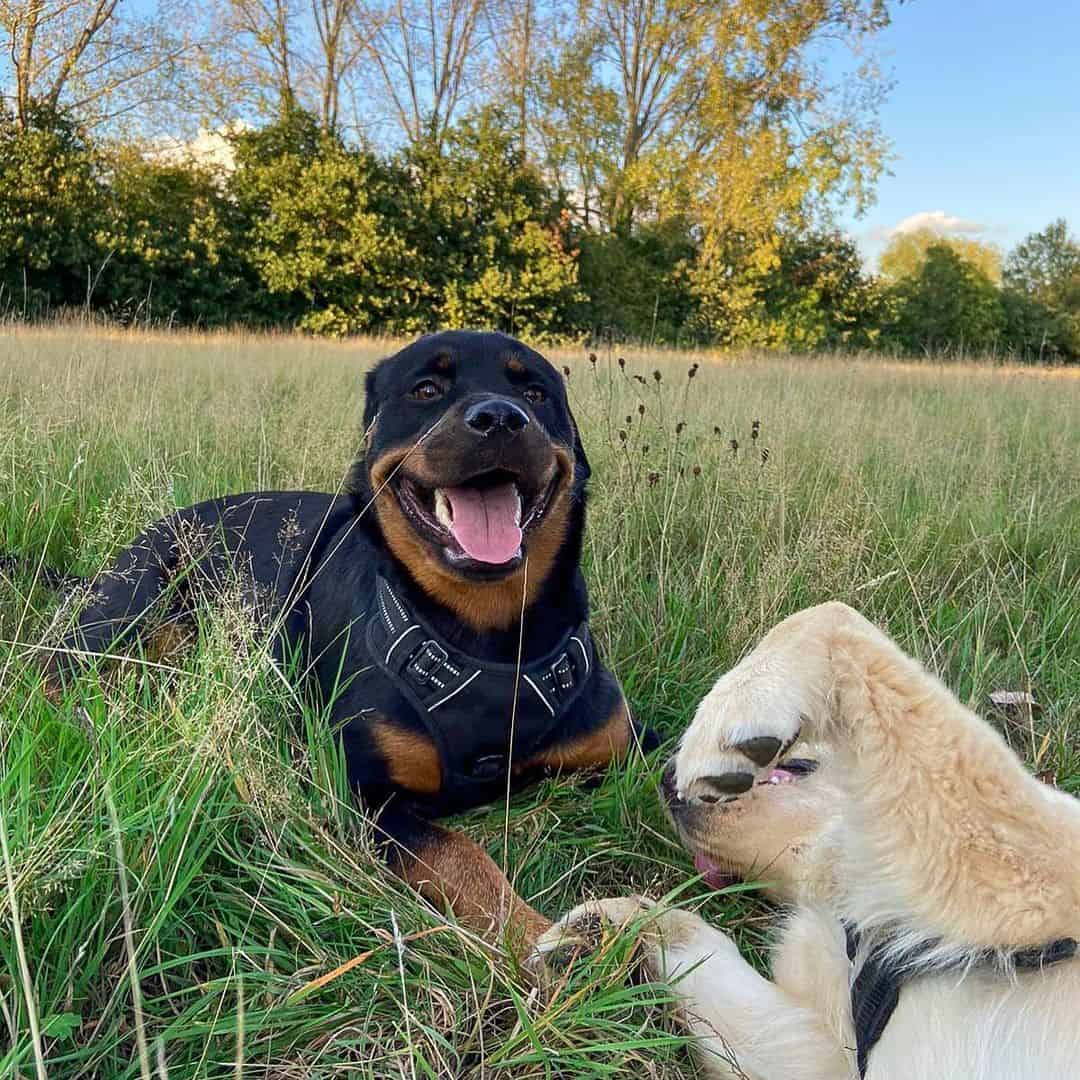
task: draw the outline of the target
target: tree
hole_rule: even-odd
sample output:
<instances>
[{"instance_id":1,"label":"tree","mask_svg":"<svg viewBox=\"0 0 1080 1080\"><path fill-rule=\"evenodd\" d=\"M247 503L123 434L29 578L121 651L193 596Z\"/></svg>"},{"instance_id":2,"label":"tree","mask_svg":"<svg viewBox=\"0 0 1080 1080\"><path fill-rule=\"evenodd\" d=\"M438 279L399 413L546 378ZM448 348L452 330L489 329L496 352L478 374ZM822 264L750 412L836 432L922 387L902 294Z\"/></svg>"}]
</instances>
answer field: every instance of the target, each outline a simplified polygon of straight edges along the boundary
<instances>
[{"instance_id":1,"label":"tree","mask_svg":"<svg viewBox=\"0 0 1080 1080\"><path fill-rule=\"evenodd\" d=\"M0 289L4 294L4 308L14 303L28 313L54 306L84 304L92 293L104 257L95 237L104 216L106 193L100 178L100 161L82 133L67 119L40 107L32 107L22 120L0 118Z\"/></svg>"},{"instance_id":2,"label":"tree","mask_svg":"<svg viewBox=\"0 0 1080 1080\"><path fill-rule=\"evenodd\" d=\"M836 232L813 232L804 234L786 234L781 239L777 264L761 281L759 310L756 314L757 336L765 344L793 351L864 348L875 344L880 313L880 293L864 272L860 253L852 240Z\"/></svg>"},{"instance_id":3,"label":"tree","mask_svg":"<svg viewBox=\"0 0 1080 1080\"><path fill-rule=\"evenodd\" d=\"M323 127L331 132L339 129L340 101L343 84L350 77L363 54L365 41L357 36L355 16L359 0L310 0L314 25L319 46L314 68L318 97L319 116Z\"/></svg>"},{"instance_id":4,"label":"tree","mask_svg":"<svg viewBox=\"0 0 1080 1080\"><path fill-rule=\"evenodd\" d=\"M1003 280L1009 340L1017 351L1043 356L1048 352L1074 358L1080 355L1080 243L1070 234L1065 219L1057 219L1040 232L1029 234L1009 255L1005 264Z\"/></svg>"},{"instance_id":5,"label":"tree","mask_svg":"<svg viewBox=\"0 0 1080 1080\"><path fill-rule=\"evenodd\" d=\"M440 151L447 133L478 79L476 64L482 43L484 0L447 0L439 5L421 0L373 0L368 7L355 13L354 24L365 43L365 52L376 75L371 91L386 104L390 120L396 123L407 144L428 144Z\"/></svg>"},{"instance_id":6,"label":"tree","mask_svg":"<svg viewBox=\"0 0 1080 1080\"><path fill-rule=\"evenodd\" d=\"M1004 327L1004 315L1000 293L992 280L978 267L964 259L949 244L936 244L927 248L924 260L915 274L902 279L892 289L889 297L894 313L886 334L887 340L906 351L963 351L976 354L994 349L1000 344Z\"/></svg>"},{"instance_id":7,"label":"tree","mask_svg":"<svg viewBox=\"0 0 1080 1080\"><path fill-rule=\"evenodd\" d=\"M534 126L540 161L553 179L563 201L572 208L578 221L586 231L607 229L609 223L608 180L621 138L621 114L618 94L597 76L599 40L597 35L578 32L567 42L560 42L557 27L550 31L557 44L549 56L536 61L533 91L535 122Z\"/></svg>"},{"instance_id":8,"label":"tree","mask_svg":"<svg viewBox=\"0 0 1080 1080\"><path fill-rule=\"evenodd\" d=\"M1065 219L1057 219L1040 232L1030 234L1010 253L1005 265L1004 282L1007 287L1040 301L1055 310L1080 315L1080 242L1070 235Z\"/></svg>"},{"instance_id":9,"label":"tree","mask_svg":"<svg viewBox=\"0 0 1080 1080\"><path fill-rule=\"evenodd\" d=\"M177 81L192 44L186 7L177 0L164 0L156 10L139 14L118 11L120 0L0 0L0 33L4 44L0 66L0 80L11 82L15 125L21 129L29 128L35 108L54 114L66 109L85 126L94 126L141 110L161 112L175 94Z\"/></svg>"},{"instance_id":10,"label":"tree","mask_svg":"<svg viewBox=\"0 0 1080 1080\"><path fill-rule=\"evenodd\" d=\"M996 246L965 238L940 234L929 228L922 228L896 234L890 241L879 257L879 265L882 275L889 281L896 282L919 274L932 248L947 247L969 264L976 267L994 283L1000 283L1002 275L1000 250Z\"/></svg>"},{"instance_id":11,"label":"tree","mask_svg":"<svg viewBox=\"0 0 1080 1080\"><path fill-rule=\"evenodd\" d=\"M213 45L203 50L204 93L218 115L229 120L252 115L272 123L280 122L292 111L300 108L316 116L324 129L337 132L341 122L341 97L348 90L363 52L365 41L357 35L359 0L228 0L212 9Z\"/></svg>"},{"instance_id":12,"label":"tree","mask_svg":"<svg viewBox=\"0 0 1080 1080\"><path fill-rule=\"evenodd\" d=\"M527 154L530 129L530 108L533 96L533 84L532 73L538 61L539 47L544 37L552 32L553 27L543 23L536 0L488 0L484 7L488 28L488 38L492 44L498 83L503 89L502 98L508 105L508 113L514 117L519 153L523 159Z\"/></svg>"},{"instance_id":13,"label":"tree","mask_svg":"<svg viewBox=\"0 0 1080 1080\"><path fill-rule=\"evenodd\" d=\"M882 312L882 296L874 281L865 274L858 249L850 239L834 231L780 231L771 237L768 246L756 241L750 250L739 251L740 235L729 233L725 262L733 269L728 277L715 282L698 274L699 322L707 339L730 345L749 345L793 351L866 348L876 344Z\"/></svg>"},{"instance_id":14,"label":"tree","mask_svg":"<svg viewBox=\"0 0 1080 1080\"><path fill-rule=\"evenodd\" d=\"M880 167L883 146L873 118L885 84L871 62L863 60L851 75L832 83L816 60L816 47L827 38L859 48L888 21L884 0L818 0L799 4L781 0L581 0L577 30L565 38L562 54L588 49L593 59L587 91L595 97L597 85L608 88L616 98L619 131L601 167L606 226L628 234L639 221L669 213L684 214L714 234L736 225L745 232L768 233L813 197L824 198L845 188L859 199ZM589 138L589 116L584 114L580 143Z\"/></svg>"}]
</instances>

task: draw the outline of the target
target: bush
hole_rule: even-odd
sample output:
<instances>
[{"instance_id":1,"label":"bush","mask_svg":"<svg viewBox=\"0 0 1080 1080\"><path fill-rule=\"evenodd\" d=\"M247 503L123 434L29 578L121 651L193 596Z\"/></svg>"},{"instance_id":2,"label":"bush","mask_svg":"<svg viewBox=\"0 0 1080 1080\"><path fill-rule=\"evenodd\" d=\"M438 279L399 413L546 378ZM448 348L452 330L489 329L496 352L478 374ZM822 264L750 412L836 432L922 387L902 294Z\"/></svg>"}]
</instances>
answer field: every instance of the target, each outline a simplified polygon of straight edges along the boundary
<instances>
[{"instance_id":1,"label":"bush","mask_svg":"<svg viewBox=\"0 0 1080 1080\"><path fill-rule=\"evenodd\" d=\"M595 338L611 336L637 341L679 343L695 319L697 304L691 292L687 270L697 256L687 223L681 219L642 226L634 234L582 232L577 241L580 247L580 280L583 297L575 312L575 323Z\"/></svg>"},{"instance_id":2,"label":"bush","mask_svg":"<svg viewBox=\"0 0 1080 1080\"><path fill-rule=\"evenodd\" d=\"M372 206L372 192L387 182L376 160L364 151L348 151L334 135L320 131L312 117L298 111L276 126L237 137L237 168L229 182L229 194L234 201L239 233L237 243L266 296L256 309L260 320L300 327L318 333L341 335L391 323L409 289L405 244L389 222Z\"/></svg>"},{"instance_id":3,"label":"bush","mask_svg":"<svg viewBox=\"0 0 1080 1080\"><path fill-rule=\"evenodd\" d=\"M28 316L36 316L53 307L86 303L103 260L95 235L105 215L106 191L99 178L99 159L80 131L61 115L47 110L36 110L28 127L20 129L11 118L0 117L0 289L3 293L2 306L20 309Z\"/></svg>"},{"instance_id":4,"label":"bush","mask_svg":"<svg viewBox=\"0 0 1080 1080\"><path fill-rule=\"evenodd\" d=\"M421 284L418 294L431 302L425 325L474 326L500 329L541 340L571 333L571 307L579 300L577 252L570 247L569 221L537 170L523 159L512 128L500 111L486 108L450 130L443 150L429 144L411 149L402 160L401 171L409 179L399 204L403 228L411 250L416 253ZM406 325L419 312L404 311Z\"/></svg>"},{"instance_id":5,"label":"bush","mask_svg":"<svg viewBox=\"0 0 1080 1080\"><path fill-rule=\"evenodd\" d=\"M188 325L220 326L251 317L254 287L236 243L234 209L222 192L223 177L195 165L164 163L146 159L131 150L118 151L111 163L109 213L97 239L108 260L96 300L105 305L110 315L125 322L133 319L162 320Z\"/></svg>"}]
</instances>

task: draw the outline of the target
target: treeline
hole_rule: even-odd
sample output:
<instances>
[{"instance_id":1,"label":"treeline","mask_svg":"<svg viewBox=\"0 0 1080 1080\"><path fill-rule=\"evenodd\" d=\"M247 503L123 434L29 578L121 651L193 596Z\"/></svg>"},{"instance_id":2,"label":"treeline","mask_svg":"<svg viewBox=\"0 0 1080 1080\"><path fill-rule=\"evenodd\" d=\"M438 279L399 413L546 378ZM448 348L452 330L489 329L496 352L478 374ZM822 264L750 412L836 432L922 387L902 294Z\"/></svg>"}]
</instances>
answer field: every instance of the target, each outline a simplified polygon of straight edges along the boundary
<instances>
[{"instance_id":1,"label":"treeline","mask_svg":"<svg viewBox=\"0 0 1080 1080\"><path fill-rule=\"evenodd\" d=\"M876 118L890 81L875 62L875 37L890 21L887 0L725 0L445 0L225 0L208 6L158 0L132 6L85 0L13 0L0 6L0 314L33 319L78 306L118 320L202 326L294 327L317 333L411 332L446 325L498 326L531 337L756 346L790 349L859 348L1007 353L1043 359L1080 356L1080 253L1063 222L1029 238L1006 258L938 236L906 237L879 277L867 273L852 242L829 227L838 207L866 208L889 150ZM233 134L212 161L183 153L198 126Z\"/></svg>"},{"instance_id":2,"label":"treeline","mask_svg":"<svg viewBox=\"0 0 1080 1080\"><path fill-rule=\"evenodd\" d=\"M415 143L390 156L348 147L305 111L292 110L282 122L232 136L228 163L209 166L118 145L96 145L60 114L40 113L28 126L0 125L0 310L35 319L65 308L89 308L121 323L298 328L332 336L364 331L411 333L441 326L498 326L535 339L579 338L765 346L791 350L882 348L905 352L994 352L1048 360L1080 357L1080 248L1060 220L1021 243L997 269L957 243L930 235L899 240L884 260L889 276L868 276L853 242L833 231L776 231L768 259L740 257L737 234L730 234L725 273L702 275L704 240L684 218L640 222L629 232L585 227L522 151L505 114L489 106L448 129L439 148Z\"/></svg>"}]
</instances>

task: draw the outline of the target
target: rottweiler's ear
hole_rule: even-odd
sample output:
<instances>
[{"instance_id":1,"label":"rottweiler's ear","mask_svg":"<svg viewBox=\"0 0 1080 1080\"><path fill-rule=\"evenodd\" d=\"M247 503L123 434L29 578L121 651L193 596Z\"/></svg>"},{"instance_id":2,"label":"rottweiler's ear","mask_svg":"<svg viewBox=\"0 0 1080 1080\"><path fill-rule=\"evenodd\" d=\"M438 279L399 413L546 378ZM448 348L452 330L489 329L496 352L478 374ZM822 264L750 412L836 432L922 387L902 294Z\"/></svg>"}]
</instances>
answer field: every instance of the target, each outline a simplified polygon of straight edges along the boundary
<instances>
[{"instance_id":1,"label":"rottweiler's ear","mask_svg":"<svg viewBox=\"0 0 1080 1080\"><path fill-rule=\"evenodd\" d=\"M378 411L378 402L375 387L378 364L367 372L365 378L365 400L363 422L365 439L369 433Z\"/></svg>"},{"instance_id":2,"label":"rottweiler's ear","mask_svg":"<svg viewBox=\"0 0 1080 1080\"><path fill-rule=\"evenodd\" d=\"M571 414L570 420L574 435L575 479L578 483L584 483L591 476L591 468L582 443L578 426Z\"/></svg>"}]
</instances>

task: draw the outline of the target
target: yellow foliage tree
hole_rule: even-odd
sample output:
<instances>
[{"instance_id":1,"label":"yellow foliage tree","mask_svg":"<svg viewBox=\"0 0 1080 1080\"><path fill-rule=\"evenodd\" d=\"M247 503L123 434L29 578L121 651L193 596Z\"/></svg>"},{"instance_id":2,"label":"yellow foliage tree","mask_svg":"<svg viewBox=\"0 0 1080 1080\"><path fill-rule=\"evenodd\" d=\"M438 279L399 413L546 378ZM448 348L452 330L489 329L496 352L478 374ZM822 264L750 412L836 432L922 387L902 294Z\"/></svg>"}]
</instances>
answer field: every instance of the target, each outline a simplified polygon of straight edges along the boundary
<instances>
[{"instance_id":1,"label":"yellow foliage tree","mask_svg":"<svg viewBox=\"0 0 1080 1080\"><path fill-rule=\"evenodd\" d=\"M1000 284L1002 273L1002 254L997 246L966 238L943 234L928 228L922 228L895 235L879 257L879 268L884 277L893 282L914 277L920 273L926 261L928 249L937 246L947 247L964 260L978 269L995 284Z\"/></svg>"}]
</instances>

